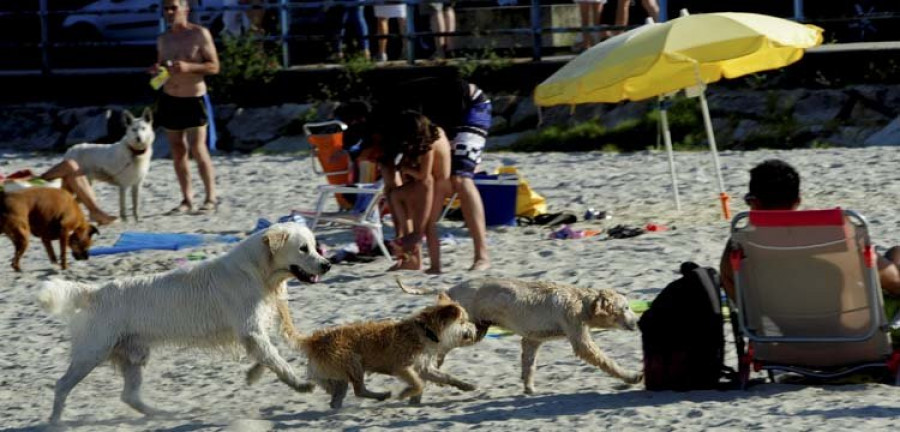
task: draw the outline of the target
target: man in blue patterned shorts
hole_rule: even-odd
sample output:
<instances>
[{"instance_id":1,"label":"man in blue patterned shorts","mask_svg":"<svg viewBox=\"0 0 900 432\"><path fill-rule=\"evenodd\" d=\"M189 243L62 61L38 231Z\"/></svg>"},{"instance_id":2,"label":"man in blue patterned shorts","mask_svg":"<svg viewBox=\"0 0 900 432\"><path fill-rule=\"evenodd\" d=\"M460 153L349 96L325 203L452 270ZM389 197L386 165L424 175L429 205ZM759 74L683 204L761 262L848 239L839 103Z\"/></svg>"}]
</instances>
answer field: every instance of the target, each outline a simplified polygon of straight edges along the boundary
<instances>
[{"instance_id":1,"label":"man in blue patterned shorts","mask_svg":"<svg viewBox=\"0 0 900 432\"><path fill-rule=\"evenodd\" d=\"M492 112L490 99L480 88L462 79L425 78L412 81L403 84L381 98L383 105L388 105L396 109L412 109L420 112L444 130L451 142L452 155L451 164L451 180L454 190L460 200L464 219L473 241L474 249L474 259L469 271L486 270L491 266L487 251L484 206L473 179L476 168L481 161L481 157L491 123Z\"/></svg>"}]
</instances>

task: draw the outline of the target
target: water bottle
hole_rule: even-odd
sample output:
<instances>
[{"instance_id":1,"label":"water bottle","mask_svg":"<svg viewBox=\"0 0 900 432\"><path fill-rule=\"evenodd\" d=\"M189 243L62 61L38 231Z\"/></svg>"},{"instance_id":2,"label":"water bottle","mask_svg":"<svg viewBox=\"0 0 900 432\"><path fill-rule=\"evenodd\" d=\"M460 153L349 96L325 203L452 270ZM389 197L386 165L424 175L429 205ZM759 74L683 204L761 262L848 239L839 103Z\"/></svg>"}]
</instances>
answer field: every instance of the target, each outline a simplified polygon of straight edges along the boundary
<instances>
[{"instance_id":1,"label":"water bottle","mask_svg":"<svg viewBox=\"0 0 900 432\"><path fill-rule=\"evenodd\" d=\"M168 69L164 67L159 67L158 72L150 81L150 85L154 90L158 90L169 80L170 76Z\"/></svg>"}]
</instances>

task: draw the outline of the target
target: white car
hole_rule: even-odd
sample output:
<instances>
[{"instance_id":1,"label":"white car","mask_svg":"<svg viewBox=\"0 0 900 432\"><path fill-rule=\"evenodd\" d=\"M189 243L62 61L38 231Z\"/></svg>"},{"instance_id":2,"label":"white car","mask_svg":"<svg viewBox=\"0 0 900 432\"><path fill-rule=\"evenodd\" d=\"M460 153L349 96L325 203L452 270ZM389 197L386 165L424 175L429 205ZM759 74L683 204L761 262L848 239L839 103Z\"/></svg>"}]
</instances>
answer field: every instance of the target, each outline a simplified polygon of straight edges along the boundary
<instances>
[{"instance_id":1,"label":"white car","mask_svg":"<svg viewBox=\"0 0 900 432\"><path fill-rule=\"evenodd\" d=\"M75 41L94 40L147 41L152 43L160 32L160 0L98 0L79 9L80 13L71 15L65 18L62 24L63 31L69 40ZM221 19L222 11L203 11L192 15L195 21L199 15L199 23L207 27L216 34L221 27ZM191 5L196 8L217 8L223 6L223 0L192 0ZM119 13L99 14L91 13L100 11L136 11Z\"/></svg>"}]
</instances>

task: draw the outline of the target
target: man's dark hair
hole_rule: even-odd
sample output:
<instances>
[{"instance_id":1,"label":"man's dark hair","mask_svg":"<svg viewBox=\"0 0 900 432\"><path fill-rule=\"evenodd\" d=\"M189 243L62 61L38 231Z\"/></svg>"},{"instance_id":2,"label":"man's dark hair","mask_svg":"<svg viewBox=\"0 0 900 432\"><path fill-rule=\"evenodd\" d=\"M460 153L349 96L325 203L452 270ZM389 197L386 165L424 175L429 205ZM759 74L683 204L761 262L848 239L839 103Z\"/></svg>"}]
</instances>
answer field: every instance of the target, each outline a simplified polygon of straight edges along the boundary
<instances>
[{"instance_id":1,"label":"man's dark hair","mask_svg":"<svg viewBox=\"0 0 900 432\"><path fill-rule=\"evenodd\" d=\"M334 111L334 116L339 119L346 121L355 120L360 120L364 121L368 119L372 111L370 104L362 100L352 100L345 103L341 103Z\"/></svg>"},{"instance_id":2,"label":"man's dark hair","mask_svg":"<svg viewBox=\"0 0 900 432\"><path fill-rule=\"evenodd\" d=\"M790 165L782 160L770 159L759 164L750 170L749 197L755 199L761 209L790 209L800 200L800 177L797 171Z\"/></svg>"}]
</instances>

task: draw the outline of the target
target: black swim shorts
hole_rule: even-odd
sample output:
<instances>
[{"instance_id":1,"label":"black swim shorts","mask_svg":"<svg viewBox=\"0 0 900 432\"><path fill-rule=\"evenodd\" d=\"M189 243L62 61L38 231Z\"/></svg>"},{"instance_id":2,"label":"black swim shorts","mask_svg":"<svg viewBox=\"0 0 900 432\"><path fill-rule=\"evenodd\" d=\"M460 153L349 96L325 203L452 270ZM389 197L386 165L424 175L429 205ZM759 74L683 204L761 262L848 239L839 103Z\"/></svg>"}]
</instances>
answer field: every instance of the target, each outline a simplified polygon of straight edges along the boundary
<instances>
[{"instance_id":1,"label":"black swim shorts","mask_svg":"<svg viewBox=\"0 0 900 432\"><path fill-rule=\"evenodd\" d=\"M195 97L178 97L169 95L162 91L157 101L155 121L157 125L169 130L178 131L207 125L207 111L203 96Z\"/></svg>"}]
</instances>

